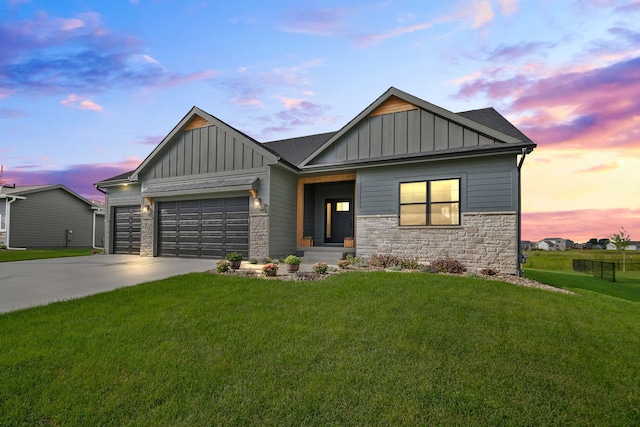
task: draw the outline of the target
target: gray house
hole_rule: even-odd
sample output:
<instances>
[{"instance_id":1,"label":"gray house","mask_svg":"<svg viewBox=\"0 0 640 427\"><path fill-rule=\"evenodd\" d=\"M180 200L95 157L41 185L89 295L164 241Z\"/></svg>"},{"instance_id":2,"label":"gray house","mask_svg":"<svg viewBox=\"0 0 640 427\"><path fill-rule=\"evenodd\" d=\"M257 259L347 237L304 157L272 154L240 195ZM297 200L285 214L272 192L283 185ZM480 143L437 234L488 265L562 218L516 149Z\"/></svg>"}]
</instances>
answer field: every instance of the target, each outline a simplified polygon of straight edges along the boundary
<instances>
[{"instance_id":1,"label":"gray house","mask_svg":"<svg viewBox=\"0 0 640 427\"><path fill-rule=\"evenodd\" d=\"M34 186L0 187L0 244L12 248L44 248L101 247L104 239L104 210L102 206L88 200L62 185L40 185Z\"/></svg>"},{"instance_id":2,"label":"gray house","mask_svg":"<svg viewBox=\"0 0 640 427\"><path fill-rule=\"evenodd\" d=\"M358 255L366 258L378 253L392 253L402 257L416 257L425 263L446 254L464 263L468 268L493 268L512 275L518 272L520 193L520 167L525 156L537 146L492 108L454 113L392 87L337 132L264 143L259 142L194 106L135 171L99 182L95 186L106 193L106 251L112 253L133 253L145 256L190 256L220 258L235 250L251 258L277 257L307 250L312 239L314 247L332 248L353 247Z\"/></svg>"}]
</instances>

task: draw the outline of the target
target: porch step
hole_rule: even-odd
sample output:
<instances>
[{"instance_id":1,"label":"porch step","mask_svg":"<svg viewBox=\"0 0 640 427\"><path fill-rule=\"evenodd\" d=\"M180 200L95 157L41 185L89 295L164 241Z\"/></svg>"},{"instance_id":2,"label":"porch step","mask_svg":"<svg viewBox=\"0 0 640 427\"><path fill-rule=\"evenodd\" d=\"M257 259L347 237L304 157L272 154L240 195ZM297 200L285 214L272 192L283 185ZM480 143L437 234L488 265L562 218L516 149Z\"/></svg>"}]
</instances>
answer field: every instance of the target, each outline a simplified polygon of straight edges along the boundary
<instances>
[{"instance_id":1,"label":"porch step","mask_svg":"<svg viewBox=\"0 0 640 427\"><path fill-rule=\"evenodd\" d=\"M355 254L355 248L333 247L314 247L310 248L306 247L299 247L298 250L304 264L313 264L317 262L324 262L331 265L336 265L338 260L343 258L348 253Z\"/></svg>"}]
</instances>

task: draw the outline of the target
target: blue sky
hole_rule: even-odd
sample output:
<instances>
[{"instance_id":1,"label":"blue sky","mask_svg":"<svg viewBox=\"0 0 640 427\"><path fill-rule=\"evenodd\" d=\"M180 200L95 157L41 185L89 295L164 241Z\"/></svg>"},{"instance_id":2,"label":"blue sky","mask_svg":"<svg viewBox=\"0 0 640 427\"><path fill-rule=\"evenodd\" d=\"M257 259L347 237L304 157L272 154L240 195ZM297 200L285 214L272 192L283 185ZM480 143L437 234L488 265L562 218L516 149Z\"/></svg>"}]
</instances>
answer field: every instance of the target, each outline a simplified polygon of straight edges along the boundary
<instances>
[{"instance_id":1,"label":"blue sky","mask_svg":"<svg viewBox=\"0 0 640 427\"><path fill-rule=\"evenodd\" d=\"M523 238L534 240L558 236L584 241L591 237L604 237L624 226L634 240L640 240L640 60L640 1L463 0L456 2L397 1L285 1L239 2L141 0L121 1L74 1L2 0L0 8L0 164L5 166L2 180L8 184L64 184L88 198L99 199L101 194L93 189L92 183L135 168L181 119L195 105L262 142L338 130L392 85L454 112L493 106L539 144L537 150L525 160L523 189Z\"/></svg>"}]
</instances>

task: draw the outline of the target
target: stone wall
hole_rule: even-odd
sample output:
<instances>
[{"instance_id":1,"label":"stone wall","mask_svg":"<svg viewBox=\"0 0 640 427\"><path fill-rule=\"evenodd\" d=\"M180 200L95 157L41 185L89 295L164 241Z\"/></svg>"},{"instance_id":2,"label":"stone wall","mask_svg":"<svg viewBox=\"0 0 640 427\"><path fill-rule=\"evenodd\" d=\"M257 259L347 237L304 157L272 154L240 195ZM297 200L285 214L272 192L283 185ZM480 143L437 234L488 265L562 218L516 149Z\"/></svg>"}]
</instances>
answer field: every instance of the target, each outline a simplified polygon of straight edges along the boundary
<instances>
[{"instance_id":1,"label":"stone wall","mask_svg":"<svg viewBox=\"0 0 640 427\"><path fill-rule=\"evenodd\" d=\"M472 272L482 268L491 268L505 274L517 274L517 217L515 212L495 212L493 213L462 213L462 226L430 227L399 227L397 215L362 215L357 217L356 249L357 255L366 259L372 255L390 253L403 258L418 258L420 262L426 263L447 255L461 262Z\"/></svg>"},{"instance_id":2,"label":"stone wall","mask_svg":"<svg viewBox=\"0 0 640 427\"><path fill-rule=\"evenodd\" d=\"M153 214L155 209L151 208L149 212L145 212L144 205L141 210L141 219L140 242L140 256L154 256L154 223Z\"/></svg>"},{"instance_id":3,"label":"stone wall","mask_svg":"<svg viewBox=\"0 0 640 427\"><path fill-rule=\"evenodd\" d=\"M249 259L253 259L260 260L269 257L269 215L265 213L259 214L250 214L249 221Z\"/></svg>"},{"instance_id":4,"label":"stone wall","mask_svg":"<svg viewBox=\"0 0 640 427\"><path fill-rule=\"evenodd\" d=\"M104 254L110 254L111 252L111 243L110 222L110 216L106 215L105 214L104 231Z\"/></svg>"}]
</instances>

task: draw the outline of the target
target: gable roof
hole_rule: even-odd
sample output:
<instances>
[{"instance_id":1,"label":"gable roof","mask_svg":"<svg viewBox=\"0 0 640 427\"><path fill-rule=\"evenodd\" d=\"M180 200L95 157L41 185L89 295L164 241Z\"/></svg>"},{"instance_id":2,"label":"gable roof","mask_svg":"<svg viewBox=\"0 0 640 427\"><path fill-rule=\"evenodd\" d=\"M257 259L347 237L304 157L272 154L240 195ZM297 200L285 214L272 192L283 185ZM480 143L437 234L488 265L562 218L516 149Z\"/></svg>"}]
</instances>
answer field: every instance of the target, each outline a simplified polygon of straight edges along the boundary
<instances>
[{"instance_id":1,"label":"gable roof","mask_svg":"<svg viewBox=\"0 0 640 427\"><path fill-rule=\"evenodd\" d=\"M61 184L56 184L54 185L42 185L20 186L15 186L15 188L5 187L0 188L0 194L25 197L31 194L59 189L64 191L75 197L93 208L99 208L100 206L87 199L63 185Z\"/></svg>"},{"instance_id":2,"label":"gable roof","mask_svg":"<svg viewBox=\"0 0 640 427\"><path fill-rule=\"evenodd\" d=\"M468 129L499 144L495 144L491 147L483 146L481 150L493 149L497 145L507 146L511 148L518 148L522 147L531 150L535 147L534 143L520 132L494 109L475 110L464 114L457 114L428 102L395 88L391 87L375 101L337 132L323 144L317 148L298 164L299 167L307 166L331 146L354 129L367 118L375 116L398 112L414 110L422 110L455 124L463 129ZM461 152L467 152L472 150L465 147Z\"/></svg>"},{"instance_id":3,"label":"gable roof","mask_svg":"<svg viewBox=\"0 0 640 427\"><path fill-rule=\"evenodd\" d=\"M271 149L255 140L251 137L195 106L194 105L191 109L183 118L172 130L156 147L129 177L130 180L137 181L139 176L153 161L156 156L160 155L171 142L176 135L185 130L192 128L203 127L213 125L218 126L236 137L253 145L265 155L276 161L280 160L280 156Z\"/></svg>"}]
</instances>

